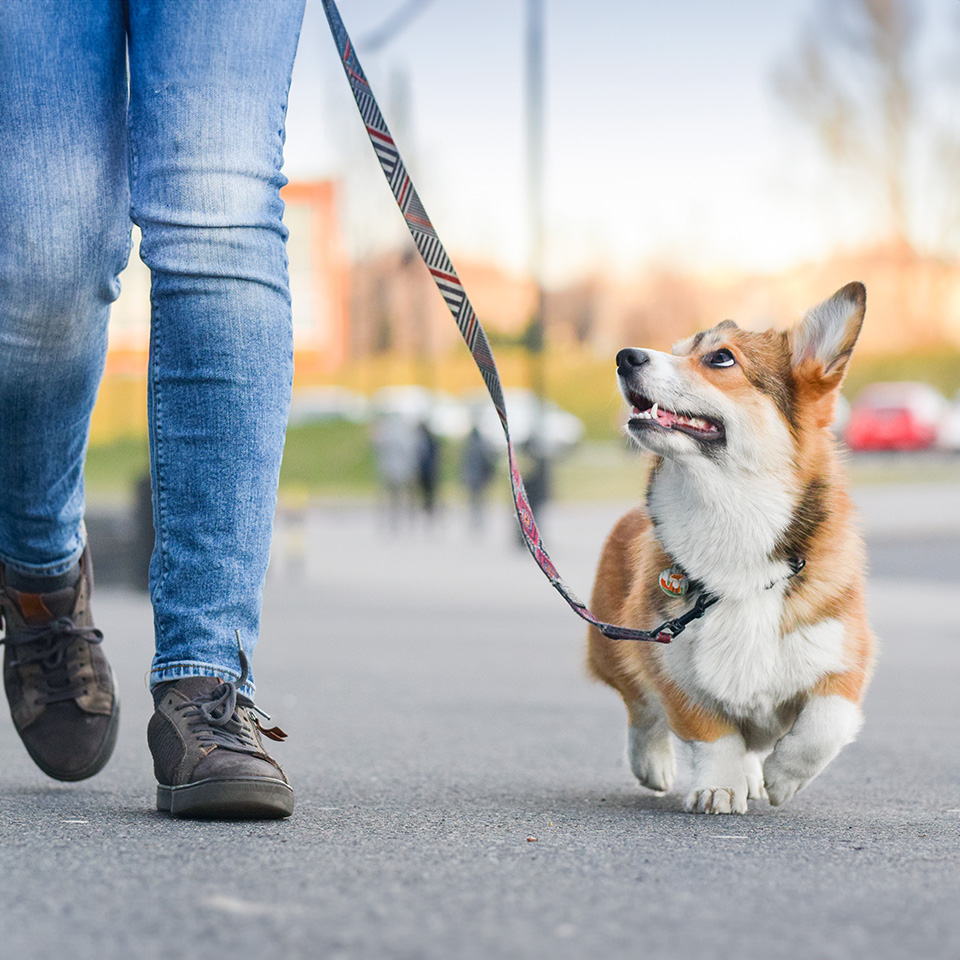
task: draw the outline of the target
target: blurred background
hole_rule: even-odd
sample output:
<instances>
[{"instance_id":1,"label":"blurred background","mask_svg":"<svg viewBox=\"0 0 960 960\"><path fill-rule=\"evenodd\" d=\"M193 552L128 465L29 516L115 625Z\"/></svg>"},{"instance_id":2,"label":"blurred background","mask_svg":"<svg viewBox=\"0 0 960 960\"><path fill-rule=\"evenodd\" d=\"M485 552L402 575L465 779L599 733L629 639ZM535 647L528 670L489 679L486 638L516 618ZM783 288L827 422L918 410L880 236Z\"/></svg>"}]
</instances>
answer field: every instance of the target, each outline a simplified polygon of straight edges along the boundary
<instances>
[{"instance_id":1,"label":"blurred background","mask_svg":"<svg viewBox=\"0 0 960 960\"><path fill-rule=\"evenodd\" d=\"M960 8L954 0L749 0L723 5L704 0L673 4L559 0L342 0L341 14L418 190L493 344L533 503L638 499L644 480L637 456L620 438L624 411L614 381L614 354L626 344L660 348L729 316L749 328L783 327L851 279L868 285L868 313L836 428L857 483L960 482ZM411 242L360 123L319 2L308 0L288 113L285 189L296 349L295 391L281 484L281 509L292 515L317 502L379 502L397 529L413 517L436 522L457 510L482 526L484 511L508 499L502 433L471 358ZM146 494L146 369L149 275L133 256L113 315L108 369L94 418L86 477L92 522L122 540Z\"/></svg>"}]
</instances>

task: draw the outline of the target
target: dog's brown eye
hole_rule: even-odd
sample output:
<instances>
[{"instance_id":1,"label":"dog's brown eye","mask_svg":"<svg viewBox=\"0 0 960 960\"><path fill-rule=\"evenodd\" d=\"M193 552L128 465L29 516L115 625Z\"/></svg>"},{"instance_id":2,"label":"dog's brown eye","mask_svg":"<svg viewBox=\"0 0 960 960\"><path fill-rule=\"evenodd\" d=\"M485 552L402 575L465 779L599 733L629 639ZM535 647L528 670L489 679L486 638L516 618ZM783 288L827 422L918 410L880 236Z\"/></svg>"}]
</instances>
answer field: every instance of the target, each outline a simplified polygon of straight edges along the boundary
<instances>
[{"instance_id":1,"label":"dog's brown eye","mask_svg":"<svg viewBox=\"0 0 960 960\"><path fill-rule=\"evenodd\" d=\"M708 354L703 357L703 362L709 366L721 368L734 366L736 362L735 358L731 351L727 349L721 349Z\"/></svg>"}]
</instances>

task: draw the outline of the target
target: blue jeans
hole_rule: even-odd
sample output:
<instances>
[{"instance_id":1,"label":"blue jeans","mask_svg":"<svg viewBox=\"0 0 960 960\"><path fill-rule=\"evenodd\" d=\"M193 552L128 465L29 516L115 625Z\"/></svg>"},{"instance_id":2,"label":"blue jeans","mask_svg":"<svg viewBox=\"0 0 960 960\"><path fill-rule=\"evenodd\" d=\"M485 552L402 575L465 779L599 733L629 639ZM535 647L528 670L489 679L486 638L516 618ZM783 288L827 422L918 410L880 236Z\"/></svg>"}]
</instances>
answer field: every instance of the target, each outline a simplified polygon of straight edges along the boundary
<instances>
[{"instance_id":1,"label":"blue jeans","mask_svg":"<svg viewBox=\"0 0 960 960\"><path fill-rule=\"evenodd\" d=\"M70 569L85 548L83 470L90 418L105 360L108 316L130 248L131 220L142 230L141 257L152 272L148 403L156 543L149 572L157 638L151 684L191 675L238 676L237 629L250 655L257 637L292 377L292 329L280 186L286 102L305 0L1 0L0 22L0 561L23 573L56 575Z\"/></svg>"}]
</instances>

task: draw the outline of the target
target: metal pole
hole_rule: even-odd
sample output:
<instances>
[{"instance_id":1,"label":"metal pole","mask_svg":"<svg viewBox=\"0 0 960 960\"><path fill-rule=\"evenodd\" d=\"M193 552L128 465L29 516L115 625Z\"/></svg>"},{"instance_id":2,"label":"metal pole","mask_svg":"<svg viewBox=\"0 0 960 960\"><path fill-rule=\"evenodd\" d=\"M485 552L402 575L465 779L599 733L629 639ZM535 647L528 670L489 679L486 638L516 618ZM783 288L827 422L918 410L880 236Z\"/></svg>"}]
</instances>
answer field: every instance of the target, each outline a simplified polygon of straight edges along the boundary
<instances>
[{"instance_id":1,"label":"metal pole","mask_svg":"<svg viewBox=\"0 0 960 960\"><path fill-rule=\"evenodd\" d=\"M544 81L543 48L543 0L527 0L526 59L527 183L529 222L529 270L535 289L534 311L528 327L527 344L529 353L531 385L537 400L529 447L533 464L527 476L527 491L531 506L535 512L550 499L550 468L547 439L544 435L544 406L545 392L544 357L545 338L543 272L543 96Z\"/></svg>"},{"instance_id":2,"label":"metal pole","mask_svg":"<svg viewBox=\"0 0 960 960\"><path fill-rule=\"evenodd\" d=\"M526 86L527 182L529 237L529 272L535 288L534 311L528 328L528 345L531 357L531 378L534 391L541 398L544 393L542 352L544 345L543 290L543 22L543 0L526 0Z\"/></svg>"}]
</instances>

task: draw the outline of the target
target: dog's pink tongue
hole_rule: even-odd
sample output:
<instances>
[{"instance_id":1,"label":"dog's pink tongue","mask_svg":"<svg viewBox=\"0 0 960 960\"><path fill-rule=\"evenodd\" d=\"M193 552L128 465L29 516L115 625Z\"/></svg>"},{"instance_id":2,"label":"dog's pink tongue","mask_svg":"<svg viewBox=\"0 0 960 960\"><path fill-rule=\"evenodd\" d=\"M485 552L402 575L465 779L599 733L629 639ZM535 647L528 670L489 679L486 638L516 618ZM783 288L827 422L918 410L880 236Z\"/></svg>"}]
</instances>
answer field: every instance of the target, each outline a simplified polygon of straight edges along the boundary
<instances>
[{"instance_id":1,"label":"dog's pink tongue","mask_svg":"<svg viewBox=\"0 0 960 960\"><path fill-rule=\"evenodd\" d=\"M658 408L657 413L657 422L664 427L671 427L680 419L671 411Z\"/></svg>"}]
</instances>

